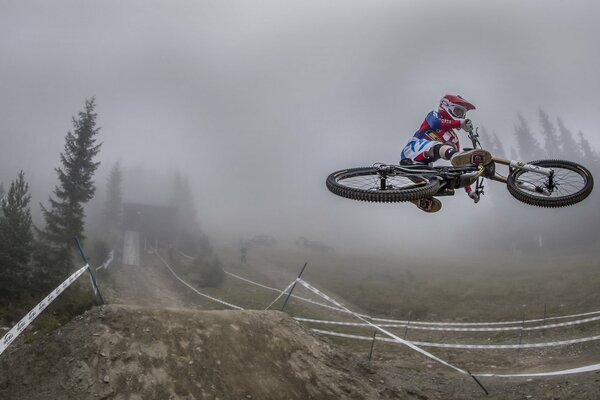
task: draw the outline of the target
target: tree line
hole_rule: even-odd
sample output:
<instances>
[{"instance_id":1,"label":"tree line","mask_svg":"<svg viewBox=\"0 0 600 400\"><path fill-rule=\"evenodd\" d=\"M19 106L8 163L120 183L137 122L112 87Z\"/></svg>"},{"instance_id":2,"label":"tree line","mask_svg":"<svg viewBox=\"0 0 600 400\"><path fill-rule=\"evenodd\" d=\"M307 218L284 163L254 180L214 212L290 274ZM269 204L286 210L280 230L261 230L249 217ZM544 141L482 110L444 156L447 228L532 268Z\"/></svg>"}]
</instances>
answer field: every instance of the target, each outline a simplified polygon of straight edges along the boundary
<instances>
[{"instance_id":1,"label":"tree line","mask_svg":"<svg viewBox=\"0 0 600 400\"><path fill-rule=\"evenodd\" d=\"M590 144L583 132L579 130L576 136L565 124L559 116L553 121L543 109L538 109L539 135L531 127L531 123L520 114L517 115L517 120L514 126L514 136L516 140L517 147L506 148L495 131L490 134L483 128L482 141L485 148L490 150L493 154L523 161L532 161L540 159L563 159L581 163L591 169L597 170L600 165L600 155Z\"/></svg>"},{"instance_id":2,"label":"tree line","mask_svg":"<svg viewBox=\"0 0 600 400\"><path fill-rule=\"evenodd\" d=\"M22 170L0 197L0 304L8 306L2 308L0 318L9 321L19 317L22 311L20 307L30 303L32 298L39 300L39 293L47 293L63 281L73 269L76 260L73 242L75 237L85 241L85 216L84 207L94 196L96 189L93 177L100 163L95 160L101 148L97 138L100 129L96 124L95 99L91 98L86 100L82 111L72 118L73 130L66 133L64 148L60 155L60 166L55 168L58 178L58 183L49 198L47 205L40 204L45 225L38 227L33 225L31 215L29 187ZM88 292L74 285L75 289L68 291L71 302L70 308L73 312L86 307L93 301ZM72 301L75 295L79 301Z\"/></svg>"},{"instance_id":3,"label":"tree line","mask_svg":"<svg viewBox=\"0 0 600 400\"><path fill-rule=\"evenodd\" d=\"M488 245L495 246L502 243L508 251L525 252L532 249L547 250L552 248L563 249L587 246L591 250L597 245L600 234L600 216L593 204L597 192L592 192L589 198L574 206L558 210L537 210L527 206L521 206L511 202L498 200L501 196L492 196L491 200L495 202L495 219L490 223L498 230L496 242ZM495 132L490 133L482 129L482 145L493 154L498 156L526 162L544 159L558 159L576 162L588 168L594 177L600 176L600 154L591 145L585 134L580 130L575 134L560 117L551 118L541 107L535 119L529 120L519 114L516 118L513 131L516 146L506 146ZM497 193L506 189L497 189L498 185L488 184L485 188Z\"/></svg>"},{"instance_id":4,"label":"tree line","mask_svg":"<svg viewBox=\"0 0 600 400\"><path fill-rule=\"evenodd\" d=\"M90 218L93 226L89 229L96 238L88 244L86 230L86 206L96 195L95 173L100 165L97 158L102 146L98 139L100 129L97 125L97 117L95 98L86 99L82 111L72 118L72 129L65 135L63 151L59 155L60 166L55 169L58 182L45 204L39 203L43 223L37 227L32 221L30 189L22 170L7 188L0 182L0 325L17 321L33 305L83 264L73 240L77 237L95 263L100 263L108 253L110 248L118 248L122 240L123 200L123 170L119 162L114 163L108 175L103 205L91 204L90 213L97 218ZM176 172L171 185L169 205L177 210L177 232L172 244L185 251L211 256L212 251L207 236L202 233L197 218L191 188L186 177ZM94 297L87 280L79 280L53 303L54 313L66 320L93 305ZM153 187L158 187L156 180L152 175Z\"/></svg>"}]
</instances>

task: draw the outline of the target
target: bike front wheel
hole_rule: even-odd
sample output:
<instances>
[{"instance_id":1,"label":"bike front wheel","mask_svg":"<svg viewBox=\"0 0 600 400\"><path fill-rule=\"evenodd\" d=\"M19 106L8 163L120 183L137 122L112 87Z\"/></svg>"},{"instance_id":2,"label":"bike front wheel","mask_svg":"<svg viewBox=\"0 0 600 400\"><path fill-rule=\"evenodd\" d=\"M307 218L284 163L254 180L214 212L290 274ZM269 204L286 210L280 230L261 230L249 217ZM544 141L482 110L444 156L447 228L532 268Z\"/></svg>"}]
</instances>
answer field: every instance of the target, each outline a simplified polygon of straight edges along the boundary
<instances>
[{"instance_id":1,"label":"bike front wheel","mask_svg":"<svg viewBox=\"0 0 600 400\"><path fill-rule=\"evenodd\" d=\"M590 172L584 167L574 162L559 160L542 160L527 163L549 169L554 171L552 178L537 172L516 169L509 174L507 181L507 187L511 195L517 199L527 204L542 207L563 207L575 204L583 200L593 191L593 178Z\"/></svg>"},{"instance_id":2,"label":"bike front wheel","mask_svg":"<svg viewBox=\"0 0 600 400\"><path fill-rule=\"evenodd\" d=\"M399 202L416 200L433 196L439 191L440 181L435 177L427 177L394 173L393 168L367 167L361 167L342 170L334 172L327 177L326 186L333 193L344 198L372 202Z\"/></svg>"}]
</instances>

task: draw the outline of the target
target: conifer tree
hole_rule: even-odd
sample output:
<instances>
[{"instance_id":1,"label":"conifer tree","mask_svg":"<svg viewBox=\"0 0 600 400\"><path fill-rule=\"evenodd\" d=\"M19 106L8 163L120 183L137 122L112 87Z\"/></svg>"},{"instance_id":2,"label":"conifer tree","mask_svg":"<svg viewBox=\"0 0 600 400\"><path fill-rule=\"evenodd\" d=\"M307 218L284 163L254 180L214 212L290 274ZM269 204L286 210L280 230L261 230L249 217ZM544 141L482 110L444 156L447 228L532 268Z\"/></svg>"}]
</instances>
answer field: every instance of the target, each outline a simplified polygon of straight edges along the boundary
<instances>
[{"instance_id":1,"label":"conifer tree","mask_svg":"<svg viewBox=\"0 0 600 400\"><path fill-rule=\"evenodd\" d=\"M560 142L556 132L556 128L555 127L550 120L549 116L541 109L539 109L539 115L540 123L542 127L542 136L544 136L546 157L551 156L555 157L561 154Z\"/></svg>"},{"instance_id":2,"label":"conifer tree","mask_svg":"<svg viewBox=\"0 0 600 400\"><path fill-rule=\"evenodd\" d=\"M578 134L580 147L582 152L583 158L582 163L597 166L600 162L600 158L598 154L591 146L588 140L584 136L583 132L579 131Z\"/></svg>"},{"instance_id":3,"label":"conifer tree","mask_svg":"<svg viewBox=\"0 0 600 400\"><path fill-rule=\"evenodd\" d=\"M519 149L520 158L524 161L529 161L542 158L542 152L539 143L533 135L526 121L523 116L519 114L518 117L519 122L515 127L515 133Z\"/></svg>"},{"instance_id":4,"label":"conifer tree","mask_svg":"<svg viewBox=\"0 0 600 400\"><path fill-rule=\"evenodd\" d=\"M31 257L33 237L31 212L29 206L31 196L28 192L29 187L24 178L24 173L20 171L16 180L12 182L6 195L0 202L1 215L0 220L0 298L5 298L13 299L17 297L20 289L24 286L24 282L26 278L28 265Z\"/></svg>"},{"instance_id":5,"label":"conifer tree","mask_svg":"<svg viewBox=\"0 0 600 400\"><path fill-rule=\"evenodd\" d=\"M0 183L0 202L2 202L4 200L5 192L4 188L3 183ZM0 208L0 217L2 214L2 212Z\"/></svg>"},{"instance_id":6,"label":"conifer tree","mask_svg":"<svg viewBox=\"0 0 600 400\"><path fill-rule=\"evenodd\" d=\"M53 192L56 197L49 197L50 209L41 205L42 211L46 224L45 228L39 232L42 240L52 251L44 262L51 263L59 269L61 273L67 272L71 265L70 252L74 236L84 241L84 205L95 195L95 184L93 180L94 173L99 166L99 162L95 162L94 158L99 152L101 145L96 143L96 137L100 128L96 128L96 118L94 97L85 101L84 111L79 112L77 119L73 118L73 132L69 131L66 136L64 150L60 155L62 167L55 169L58 175L59 181Z\"/></svg>"},{"instance_id":7,"label":"conifer tree","mask_svg":"<svg viewBox=\"0 0 600 400\"><path fill-rule=\"evenodd\" d=\"M561 145L562 151L562 156L566 159L575 161L579 159L582 155L579 144L578 144L570 130L566 127L561 119L557 117L557 122L559 133L558 137Z\"/></svg>"},{"instance_id":8,"label":"conifer tree","mask_svg":"<svg viewBox=\"0 0 600 400\"><path fill-rule=\"evenodd\" d=\"M506 156L506 152L502 143L498 137L496 132L494 131L492 134L493 139L495 143L496 150L499 157L504 157Z\"/></svg>"}]
</instances>

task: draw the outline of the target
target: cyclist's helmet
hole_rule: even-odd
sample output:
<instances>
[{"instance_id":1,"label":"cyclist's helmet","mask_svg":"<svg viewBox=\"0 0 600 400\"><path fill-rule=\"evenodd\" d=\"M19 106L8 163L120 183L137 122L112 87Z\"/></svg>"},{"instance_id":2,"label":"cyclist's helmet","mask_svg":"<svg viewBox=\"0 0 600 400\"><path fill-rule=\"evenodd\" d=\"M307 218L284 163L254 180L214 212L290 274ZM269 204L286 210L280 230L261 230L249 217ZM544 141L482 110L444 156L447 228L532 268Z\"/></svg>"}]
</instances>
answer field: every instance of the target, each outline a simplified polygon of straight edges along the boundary
<instances>
[{"instance_id":1,"label":"cyclist's helmet","mask_svg":"<svg viewBox=\"0 0 600 400\"><path fill-rule=\"evenodd\" d=\"M475 109L475 106L458 95L446 95L440 100L439 113L443 119L449 119L454 120L461 119L465 119L467 111Z\"/></svg>"}]
</instances>

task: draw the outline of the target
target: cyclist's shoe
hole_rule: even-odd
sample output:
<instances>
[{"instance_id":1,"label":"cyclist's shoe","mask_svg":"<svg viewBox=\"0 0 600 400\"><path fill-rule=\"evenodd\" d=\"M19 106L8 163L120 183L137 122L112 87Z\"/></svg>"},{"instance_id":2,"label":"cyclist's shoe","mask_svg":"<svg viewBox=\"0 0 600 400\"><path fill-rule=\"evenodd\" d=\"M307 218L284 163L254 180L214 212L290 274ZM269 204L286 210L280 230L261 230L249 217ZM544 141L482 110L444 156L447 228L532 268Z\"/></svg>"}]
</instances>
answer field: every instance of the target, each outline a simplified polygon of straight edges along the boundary
<instances>
[{"instance_id":1,"label":"cyclist's shoe","mask_svg":"<svg viewBox=\"0 0 600 400\"><path fill-rule=\"evenodd\" d=\"M421 210L428 213L434 213L439 211L442 207L441 201L434 197L430 198L426 198L410 201L414 204Z\"/></svg>"},{"instance_id":2,"label":"cyclist's shoe","mask_svg":"<svg viewBox=\"0 0 600 400\"><path fill-rule=\"evenodd\" d=\"M482 164L485 165L489 164L492 160L492 156L488 151L480 149L474 149L457 153L456 153L451 157L450 161L454 167L458 167L470 165L478 165Z\"/></svg>"}]
</instances>

